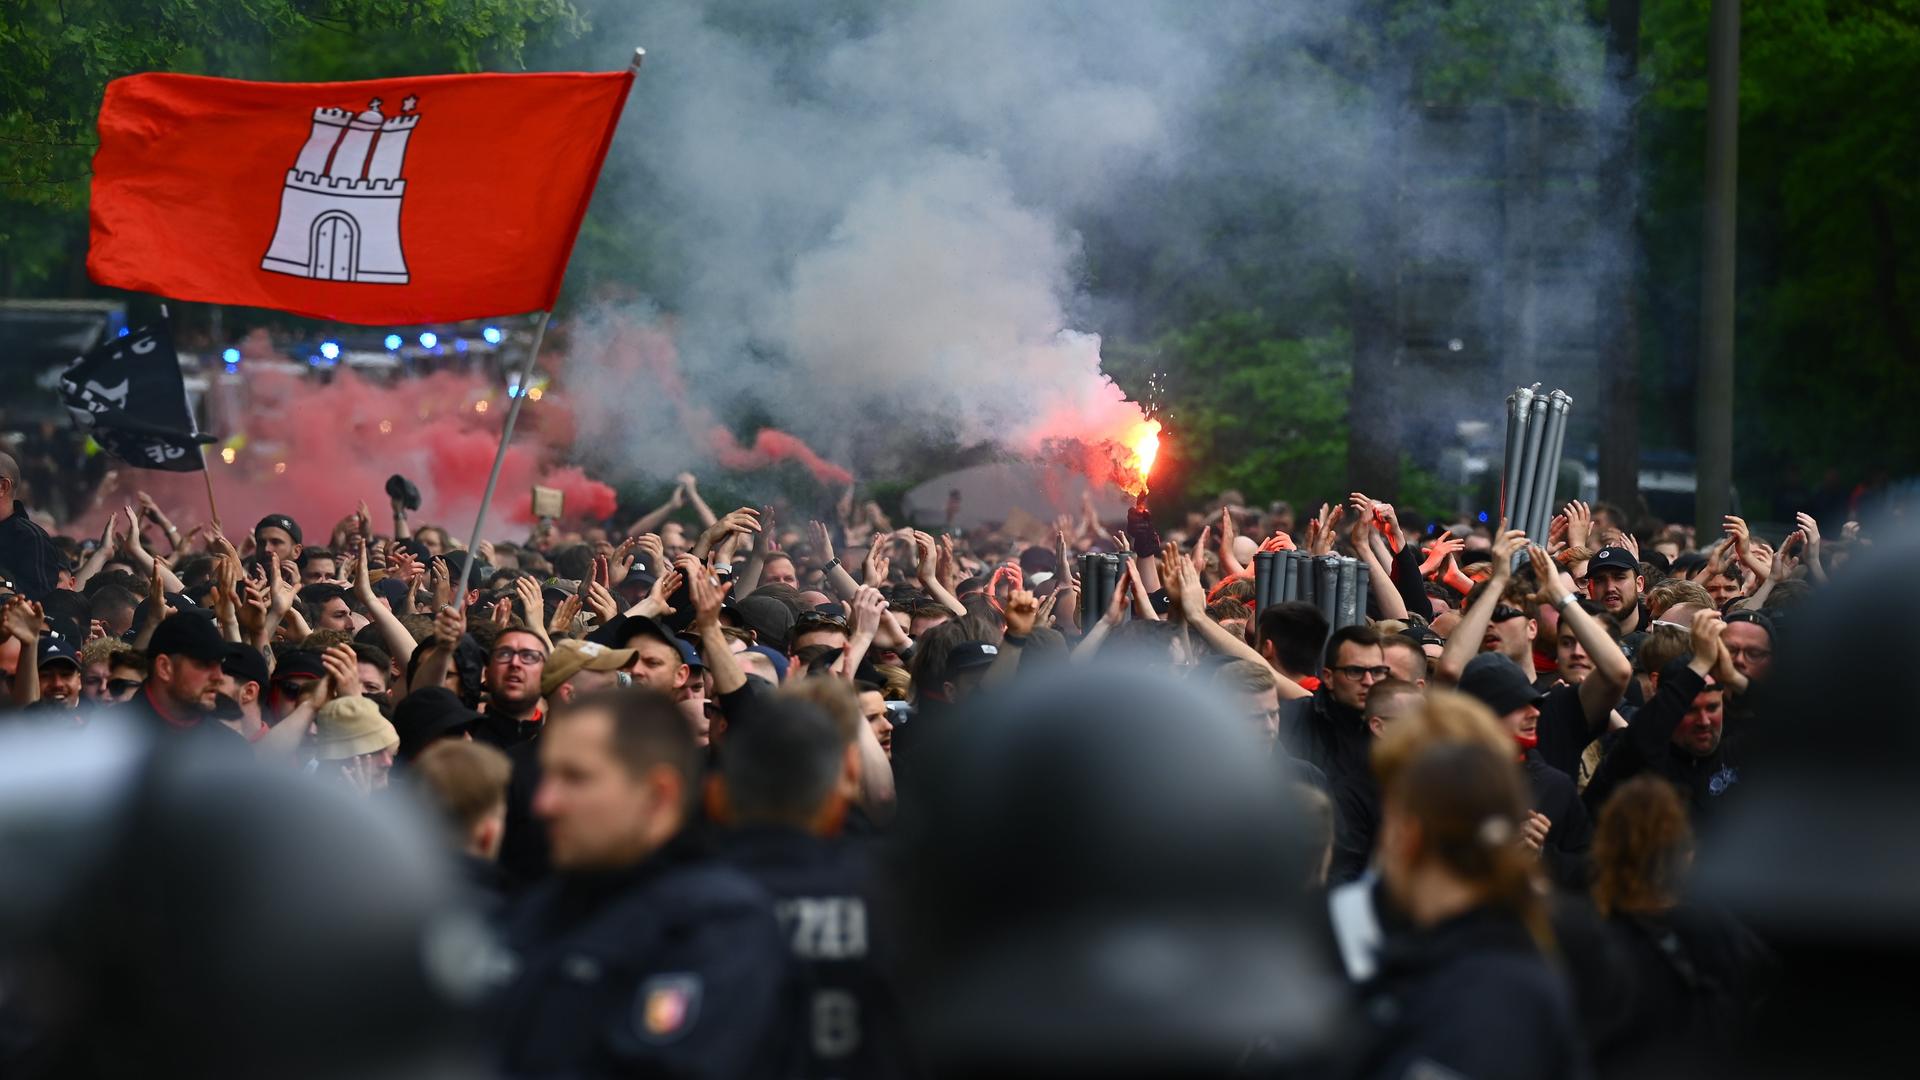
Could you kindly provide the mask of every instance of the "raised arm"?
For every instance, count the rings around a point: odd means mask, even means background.
[[[1495,610],[1502,602],[1507,584],[1511,580],[1513,557],[1526,541],[1525,532],[1506,528],[1495,541],[1492,552],[1491,576],[1479,599],[1466,611],[1450,635],[1433,672],[1436,681],[1448,686],[1456,684],[1470,661],[1477,655]]]
[[[1273,670],[1279,684],[1279,695],[1283,699],[1311,696],[1310,692],[1276,669],[1240,637],[1226,630],[1206,612],[1206,597],[1197,568],[1191,560],[1181,556],[1177,545],[1169,542],[1163,551],[1162,562],[1168,569],[1166,579],[1173,612],[1186,627],[1219,654],[1237,659],[1254,661]]]
[[[698,492],[696,476],[689,472],[678,475],[679,490],[686,501],[693,509],[704,527],[711,527],[717,520],[715,513]]]
[[[395,613],[375,594],[372,585],[366,545],[363,541],[355,559],[354,578],[355,595],[366,610],[370,620],[378,629],[390,655],[404,672],[416,645],[411,633],[407,631]],[[530,612],[530,621],[538,621],[538,615]],[[530,579],[520,579],[531,583]]]
[[[1536,545],[1528,547],[1529,555],[1545,600],[1559,611],[1562,633],[1572,632],[1594,664],[1594,671],[1579,685],[1579,696],[1590,731],[1597,732],[1605,729],[1613,709],[1619,704],[1632,674],[1632,665],[1618,645],[1595,618],[1583,608],[1546,551]]]
[[[683,556],[678,567],[686,580],[694,615],[692,624],[698,638],[701,658],[713,680],[715,699],[733,693],[746,686],[746,676],[732,652],[719,619],[723,601],[732,583],[722,586],[715,584],[703,565],[690,556]]]

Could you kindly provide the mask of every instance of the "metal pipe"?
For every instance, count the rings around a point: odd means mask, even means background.
[[[1510,521],[1514,519],[1518,499],[1517,472],[1522,457],[1532,392],[1529,388],[1520,387],[1507,397],[1508,421],[1502,477],[1502,500],[1501,521]]]
[[[1356,569],[1357,609],[1357,623],[1364,623],[1367,618],[1368,604],[1371,596],[1370,567],[1364,562],[1360,562]]]
[[[1254,555],[1255,583],[1255,602],[1254,606],[1256,615],[1270,605],[1272,593],[1276,584],[1274,577],[1274,552],[1260,551]]]
[[[1299,553],[1290,549],[1276,553],[1275,567],[1277,586],[1274,596],[1274,603],[1282,603],[1294,600],[1296,592],[1296,576],[1295,565]]]
[[[1532,488],[1539,464],[1541,447],[1545,432],[1546,395],[1536,391],[1531,398],[1528,426],[1517,480],[1518,490],[1515,514],[1507,528],[1525,530],[1529,521],[1532,510]]]
[[[1567,420],[1572,398],[1557,388],[1550,394],[1542,459],[1534,489],[1533,531],[1529,535],[1544,545],[1554,514],[1559,465],[1562,458]]]
[[[1360,598],[1357,592],[1359,559],[1342,556],[1338,565],[1337,592],[1337,614],[1339,626],[1352,626],[1360,623]]]
[[[1314,569],[1314,558],[1299,551],[1294,562],[1294,579],[1295,585],[1294,600],[1311,604],[1316,603],[1316,589],[1317,581]]]
[[[1312,561],[1315,584],[1314,602],[1330,626],[1335,626],[1339,570],[1337,556],[1327,555],[1316,557]]]

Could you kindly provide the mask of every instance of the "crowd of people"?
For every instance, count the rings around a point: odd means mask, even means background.
[[[1765,937],[1689,888],[1697,834],[1767,781],[1750,773],[1776,650],[1809,600],[1873,544],[1857,523],[1804,515],[1771,544],[1731,516],[1719,537],[1631,521],[1618,507],[1569,503],[1543,538],[1487,526],[1405,527],[1393,505],[1357,493],[1312,515],[1226,503],[1176,522],[1102,521],[1090,501],[1037,544],[997,532],[896,529],[877,506],[845,499],[821,521],[770,508],[708,509],[690,475],[641,519],[464,547],[397,496],[384,511],[291,506],[242,532],[209,522],[187,533],[146,496],[90,537],[51,535],[29,515],[19,464],[0,459],[0,726],[56,747],[131,728],[157,757],[208,758],[330,789],[382,816],[430,812],[461,901],[492,929],[463,952],[480,988],[459,1001],[467,1046],[490,1074],[516,1076],[1260,1075],[1530,1077],[1680,1075],[1738,1059],[1784,970]],[[48,972],[0,949],[0,1074],[106,1075],[99,1022],[76,990],[35,1000]],[[1336,629],[1308,602],[1254,608],[1256,552],[1294,548],[1361,559],[1371,570],[1365,621]],[[1082,614],[1079,556],[1124,551],[1126,576],[1102,613]]]

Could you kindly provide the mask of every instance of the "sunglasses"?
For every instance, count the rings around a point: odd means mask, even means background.
[[[845,617],[820,613],[813,613],[801,617],[795,624],[794,629],[795,634],[826,629],[845,631],[849,629],[849,622]]]
[[[1526,611],[1504,605],[1500,605],[1493,611],[1492,622],[1503,622],[1511,619],[1525,617]]]
[[[105,682],[106,689],[110,694],[117,695],[130,693],[138,689],[142,684],[140,680],[118,679],[112,679]]]

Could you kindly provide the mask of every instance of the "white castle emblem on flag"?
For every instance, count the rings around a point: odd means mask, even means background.
[[[400,241],[400,213],[406,182],[400,175],[408,140],[418,118],[414,96],[402,101],[402,116],[384,117],[378,97],[358,116],[344,109],[315,108],[310,136],[285,178],[277,227],[261,266],[266,270],[313,279],[388,284],[407,284],[409,276]]]

